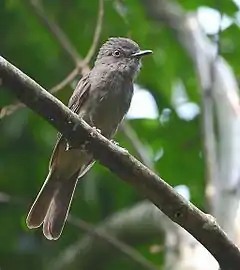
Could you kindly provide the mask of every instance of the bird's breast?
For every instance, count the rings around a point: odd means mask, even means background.
[[[94,80],[91,84],[90,97],[90,102],[88,111],[89,113],[87,117],[90,124],[96,127],[101,130],[102,134],[107,137],[112,137],[129,108],[131,101],[133,93],[133,86],[132,81],[123,77],[121,73],[115,72],[106,72],[100,76],[95,76]]]

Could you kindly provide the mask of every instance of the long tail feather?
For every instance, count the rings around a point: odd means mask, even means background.
[[[77,182],[79,171],[76,172],[76,173],[71,176],[71,178],[64,181],[59,189],[54,196],[54,197],[49,208],[46,216],[44,220],[43,228],[43,232],[46,238],[50,240],[57,240],[60,236],[64,227],[68,214],[71,204],[73,196]]]
[[[34,202],[32,205],[27,217],[26,222],[28,227],[31,228],[36,228],[40,226],[43,222],[53,198],[60,185],[60,182],[55,172],[51,170],[50,170],[48,175],[43,185]]]

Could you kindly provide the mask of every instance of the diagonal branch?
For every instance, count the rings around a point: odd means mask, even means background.
[[[82,62],[82,63],[80,61],[80,67],[83,62],[83,65],[88,65],[94,54],[97,48],[98,43],[100,38],[102,28],[104,12],[104,0],[99,0],[99,8],[97,21],[94,35],[93,39],[92,44],[86,56]],[[78,65],[79,67],[79,64]]]
[[[193,61],[199,81],[203,95],[207,95],[206,91],[210,89],[214,103],[207,107],[211,110],[213,105],[216,119],[218,140],[215,147],[213,126],[210,131],[207,146],[211,152],[211,157],[208,157],[212,164],[217,163],[211,172],[211,197],[209,196],[211,200],[212,211],[219,222],[229,235],[235,242],[238,236],[239,222],[235,219],[239,210],[239,198],[240,150],[240,105],[239,88],[233,71],[231,67],[224,58],[218,55],[216,58],[217,47],[215,43],[208,39],[201,28],[194,13],[185,14],[181,6],[174,1],[162,0],[141,0],[141,1],[152,20],[159,23],[165,22],[174,32],[177,39]],[[213,119],[209,119],[209,128]],[[217,158],[216,155],[215,151],[217,151]]]
[[[73,225],[85,231],[90,233],[93,236],[99,239],[103,240],[119,250],[124,254],[128,256],[129,258],[135,262],[141,267],[144,269],[153,270],[157,270],[158,268],[151,263],[151,262],[146,259],[136,250],[135,249],[116,238],[102,231],[99,231],[93,226],[81,219],[74,217],[70,215],[68,218],[68,222]]]
[[[78,73],[78,69],[76,68],[70,73],[69,74],[65,79],[56,85],[52,88],[51,88],[49,92],[51,93],[55,93],[62,89],[63,88],[72,81],[76,77]],[[6,116],[8,116],[15,112],[17,110],[26,107],[24,103],[18,102],[14,104],[13,104],[3,107],[0,111],[0,120]]]
[[[41,116],[63,134],[73,147],[80,147],[84,142],[87,151],[91,152],[96,160],[113,172],[121,179],[129,183],[140,191],[172,220],[184,228],[206,247],[219,263],[222,269],[230,270],[238,270],[240,263],[240,254],[239,250],[235,244],[231,242],[225,233],[221,229],[212,216],[205,214],[192,204],[187,201],[162,179],[123,149],[108,140],[91,127],[68,108],[25,74],[11,64],[2,57],[0,57],[0,77],[2,80],[2,85],[19,98],[24,103],[35,112]]]
[[[35,14],[38,16],[39,20],[48,30],[55,38],[63,48],[64,52],[66,52],[76,64],[76,65],[82,60],[80,56],[75,48],[70,42],[68,38],[58,25],[48,18],[45,11],[42,6],[40,0],[29,0],[29,4]]]
[[[78,73],[78,69],[76,68],[71,72],[69,73],[65,79],[64,79],[59,83],[52,88],[51,88],[49,92],[53,94],[54,94],[61,90],[62,89],[67,85],[71,83],[77,75]]]
[[[145,150],[145,147],[134,131],[131,127],[128,121],[124,121],[120,127],[120,129],[124,134],[125,136],[129,141],[132,145],[135,150],[137,155],[141,162],[152,170],[154,170],[154,162],[153,162],[148,154]]]
[[[69,39],[59,26],[53,21],[49,19],[39,1],[41,0],[31,0],[30,5],[32,6],[33,10],[38,16],[40,20],[46,27],[59,43],[62,47],[64,51],[68,54],[76,65],[76,68],[80,70],[83,76],[85,74],[90,71],[88,65],[94,54],[96,50],[100,37],[102,28],[104,12],[104,0],[99,0],[99,7],[98,16],[92,43],[90,48],[85,58],[83,60],[82,58],[75,48],[71,43]]]
[[[83,220],[72,215],[69,215],[67,221],[70,224],[82,230],[87,233],[87,237],[92,237],[96,238],[96,242],[98,239],[106,243],[110,244],[110,246],[115,248],[127,256],[136,263],[143,269],[153,270],[157,270],[156,266],[151,263],[150,261],[145,258],[136,250],[129,245],[110,233],[110,235],[105,232],[102,228],[100,229]],[[18,205],[22,206],[26,206],[28,200],[24,198],[16,196],[11,195],[7,193],[0,191],[0,204],[4,203]],[[140,207],[141,209],[141,214],[143,209],[152,211],[149,213],[155,213],[156,211],[154,207],[147,202],[141,202],[133,207],[133,209],[127,210],[128,212],[127,214],[128,216],[137,209],[138,216],[140,213]],[[158,221],[158,227],[160,232],[161,227],[159,223],[161,220],[161,213],[157,213]],[[51,269],[55,268],[59,264],[59,259],[55,265],[51,265]],[[114,215],[117,216],[124,216],[124,211]],[[61,266],[66,267],[62,264],[65,264],[64,257],[61,260]],[[145,216],[148,215],[144,211]],[[116,224],[116,217],[114,224]],[[135,219],[136,221],[136,217],[134,215]],[[156,234],[156,230],[154,233]]]
[[[81,270],[90,269],[95,269],[96,261],[99,269],[105,269],[111,259],[118,255],[117,251],[121,251],[117,246],[108,241],[102,241],[99,237],[95,237],[94,233],[96,232],[102,235],[113,237],[115,241],[123,242],[125,246],[128,243],[128,249],[123,248],[128,252],[128,254],[122,250],[122,254],[131,255],[128,251],[130,246],[137,246],[147,242],[150,244],[152,240],[156,243],[161,242],[164,232],[169,229],[170,220],[149,201],[144,200],[132,206],[114,213],[94,226],[93,230],[91,230],[91,226],[85,229],[90,232],[84,235],[68,246],[64,249],[46,265],[46,270],[62,270],[66,269],[70,270],[77,269]],[[130,256],[132,261],[136,263],[135,257]],[[138,265],[145,269],[144,265],[138,263]],[[84,229],[84,225],[79,228]],[[113,249],[114,245],[117,249]],[[76,225],[80,225],[78,222]]]
[[[213,60],[217,60],[216,57],[216,50],[215,45],[211,44],[204,34],[202,34],[202,29],[199,27],[195,17],[197,17],[192,14],[186,15],[180,5],[179,5],[173,1],[161,0],[140,0],[145,8],[147,13],[154,21],[163,23],[164,22],[174,31],[176,35],[178,40],[195,63],[201,86],[204,89],[211,89],[211,77],[208,71],[211,64]],[[223,95],[236,116],[240,116],[240,100],[237,94],[233,91],[223,91],[219,94]],[[219,66],[215,63],[222,61],[222,57],[218,57],[220,61],[215,61],[214,71],[216,71]],[[231,69],[228,66],[227,69]]]
[[[55,38],[59,43],[63,49],[70,57],[76,65],[75,69],[70,72],[63,80],[49,90],[51,93],[55,93],[63,89],[67,85],[72,82],[79,72],[83,75],[87,74],[90,70],[88,65],[94,54],[96,50],[100,37],[102,28],[104,11],[104,0],[99,0],[99,7],[98,16],[96,24],[95,31],[93,39],[92,44],[85,58],[83,60],[82,58],[60,27],[53,21],[48,18],[45,11],[38,0],[30,0],[29,4],[32,9],[37,15],[42,23]],[[0,110],[0,119],[4,118],[5,116],[9,116],[17,110],[26,106],[18,101],[17,103],[6,106]]]

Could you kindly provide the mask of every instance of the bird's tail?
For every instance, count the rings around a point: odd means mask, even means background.
[[[63,182],[61,186],[56,193],[51,203],[46,216],[44,220],[43,228],[43,232],[46,238],[50,240],[57,240],[60,236],[61,234],[66,221],[71,204],[73,196],[76,186],[79,172],[76,172],[71,178],[66,181]]]
[[[73,195],[77,182],[79,171],[73,174],[70,178],[63,181],[59,179],[55,172],[50,170],[49,174],[46,180],[34,202],[30,210],[26,220],[28,228],[36,228],[43,224],[43,232],[46,238],[50,240],[55,240],[59,238],[63,229],[68,214],[72,199]]]

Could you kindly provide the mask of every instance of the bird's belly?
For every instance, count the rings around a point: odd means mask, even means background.
[[[118,126],[122,120],[124,113],[121,113],[118,107],[117,106],[113,107],[114,106],[104,105],[104,103],[99,105],[93,113],[92,116],[92,121],[94,126],[95,126],[102,131],[101,132],[104,136],[109,137],[115,132]]]
[[[112,137],[116,131],[118,127],[126,113],[129,107],[131,98],[127,98],[129,97],[123,94],[125,93],[118,94],[114,93],[108,93],[107,95],[100,97],[95,108],[92,109],[90,115],[90,119],[91,125],[96,127],[96,128],[100,129],[102,134],[107,137]]]

